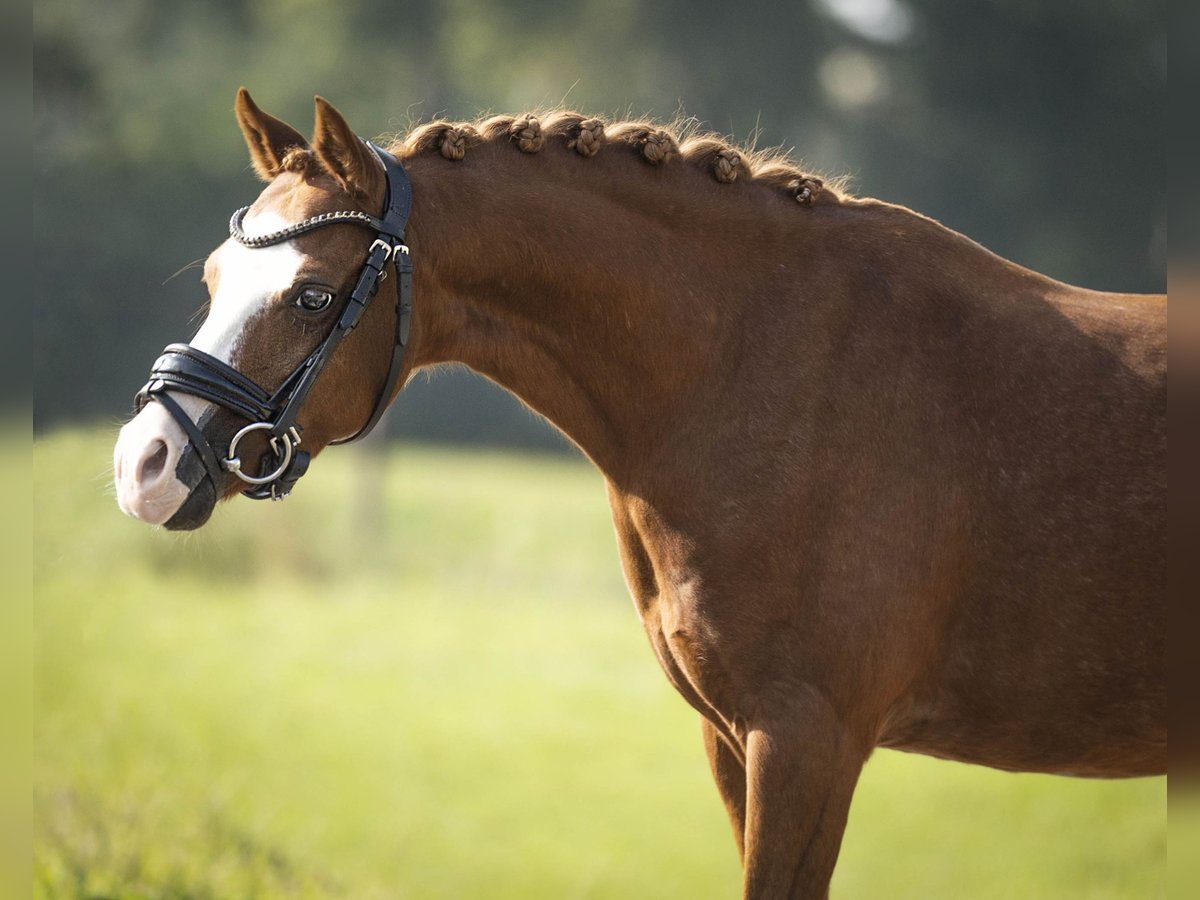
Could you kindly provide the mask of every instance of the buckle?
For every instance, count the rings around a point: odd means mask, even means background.
[[[383,262],[386,263],[391,257],[395,250],[394,246],[390,243],[380,238],[376,238],[370,246],[368,252],[369,257],[378,249],[384,250],[384,257]],[[404,251],[407,252],[407,247]]]

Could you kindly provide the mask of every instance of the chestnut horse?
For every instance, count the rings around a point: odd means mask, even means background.
[[[407,236],[414,268],[412,331],[399,385],[419,368],[457,360],[506,387],[568,435],[604,474],[628,586],[665,675],[700,715],[705,745],[743,859],[745,897],[825,897],[858,776],[876,745],[1017,771],[1111,778],[1165,773],[1167,762],[1165,667],[1166,297],[1105,294],[1065,285],[1006,261],[938,223],[897,205],[852,197],[774,155],[737,150],[710,136],[683,137],[651,123],[617,123],[558,113],[421,126],[391,148],[411,177],[413,203]],[[340,224],[257,250],[227,240],[207,261],[212,310],[193,343],[269,388],[280,384],[331,327],[323,293],[347,295],[369,239],[360,228]],[[243,89],[235,107],[256,171],[268,185],[242,222],[247,234],[270,232],[322,212],[355,208],[378,216],[386,189],[383,166],[334,108],[318,97],[312,141],[259,109]],[[157,402],[124,426],[115,454],[119,499],[124,511],[150,522],[193,528],[242,485],[229,475],[205,494],[181,478],[190,438]],[[389,300],[374,303],[332,357],[301,412],[305,447],[312,453],[362,427],[385,380],[397,312]],[[177,397],[212,446],[226,446],[243,421],[192,396]]]

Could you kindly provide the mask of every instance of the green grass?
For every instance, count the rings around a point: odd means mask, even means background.
[[[403,447],[381,457],[342,449],[323,456],[287,504],[230,503],[201,532],[180,537],[120,517],[107,490],[108,434],[69,431],[35,444],[33,546],[36,709],[34,897],[724,898],[738,895],[740,877],[732,838],[703,756],[696,715],[671,690],[654,661],[621,580],[601,478],[578,460]],[[1153,897],[1165,894],[1166,788],[1164,779],[1109,783],[1020,776],[881,751],[868,765],[854,806],[833,890],[840,897]]]

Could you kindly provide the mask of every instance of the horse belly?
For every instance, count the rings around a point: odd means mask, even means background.
[[[997,620],[994,615],[965,616],[951,636],[941,666],[892,711],[881,745],[1009,770],[1101,777],[1123,777],[1165,773],[1167,758],[1165,643],[1158,616],[1115,616],[1102,620],[1087,614],[1089,605],[1067,605],[1067,610]]]

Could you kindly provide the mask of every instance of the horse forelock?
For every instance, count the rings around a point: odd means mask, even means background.
[[[312,175],[322,168],[314,153],[308,147],[292,147],[284,155],[280,163],[280,172],[292,172],[303,175]]]

